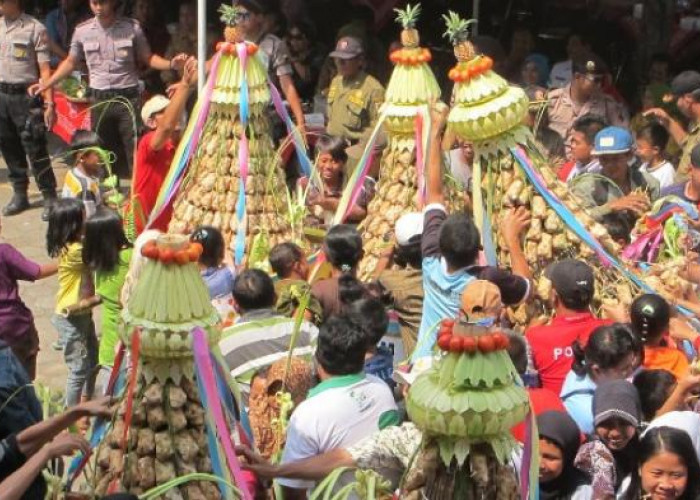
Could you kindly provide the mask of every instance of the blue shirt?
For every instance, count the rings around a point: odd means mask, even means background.
[[[507,305],[517,304],[526,298],[529,292],[529,283],[527,279],[498,268],[489,266],[470,266],[449,274],[447,264],[441,255],[439,244],[440,229],[447,217],[444,207],[438,204],[433,204],[426,207],[424,214],[424,226],[422,240],[422,270],[424,298],[421,323],[419,328],[417,344],[412,356],[412,361],[431,355],[436,341],[437,326],[442,319],[456,318],[461,304],[461,297],[464,290],[470,282],[477,279],[490,281],[499,287],[503,303]]]
[[[393,354],[389,348],[383,345],[382,345],[377,348],[377,352],[370,358],[365,361],[364,373],[373,375],[381,379],[389,385],[392,389],[395,387],[395,383],[392,378],[393,372]]]
[[[233,285],[235,277],[233,270],[226,266],[222,267],[216,268],[208,268],[200,272],[209,290],[210,296],[212,299],[224,296],[232,293]]]
[[[565,379],[560,396],[567,411],[577,424],[579,428],[584,434],[591,435],[593,432],[593,416],[592,403],[596,385],[588,375],[580,378],[573,370],[568,373]]]

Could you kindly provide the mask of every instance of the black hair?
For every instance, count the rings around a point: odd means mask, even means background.
[[[631,241],[631,235],[633,227],[630,223],[629,218],[618,212],[613,212],[603,216],[600,223],[605,227],[613,240],[618,241],[622,240],[628,245]]]
[[[411,237],[406,245],[396,245],[394,252],[394,262],[401,267],[405,267],[409,266],[415,269],[422,269],[422,235],[418,234]]]
[[[342,163],[347,163],[348,155],[346,151],[347,145],[346,141],[341,137],[329,135],[323,135],[318,140],[316,144],[316,150],[317,154],[329,154],[333,159],[335,161]]]
[[[362,326],[350,315],[332,316],[320,326],[315,357],[321,367],[330,375],[344,375],[360,373],[364,367],[367,344],[367,334]]]
[[[354,226],[346,224],[341,224],[333,227],[327,232],[324,242],[324,252],[331,265],[335,268],[341,270],[342,274],[339,278],[339,295],[341,304],[345,306],[366,296],[367,290],[354,275],[354,270],[363,256],[362,241],[360,234]]]
[[[209,268],[215,268],[219,266],[225,255],[225,242],[221,232],[216,228],[212,226],[200,226],[195,229],[190,237],[190,241],[199,243],[203,246],[203,251],[199,259],[199,263]]]
[[[274,246],[271,250],[268,257],[271,268],[281,280],[289,276],[295,264],[304,258],[304,254],[299,246],[291,242],[285,242]]]
[[[85,149],[101,147],[101,141],[99,136],[94,132],[89,130],[79,129],[72,136],[70,147],[70,154],[73,162],[75,162]]]
[[[528,365],[528,361],[527,344],[525,338],[521,335],[514,333],[506,333],[510,341],[507,350],[509,356],[516,370],[521,376],[526,373]]]
[[[248,11],[254,14],[266,14],[268,11],[265,6],[265,2],[257,0],[236,0],[235,4],[240,6],[244,8]]]
[[[666,128],[654,120],[640,129],[636,134],[636,138],[644,140],[652,146],[658,148],[662,154],[665,150],[669,141],[670,135]]]
[[[676,378],[671,372],[661,369],[655,369],[651,370],[642,370],[634,376],[633,383],[639,392],[642,414],[644,421],[649,422],[655,418],[657,412],[669,398],[673,389],[676,384]]]
[[[83,262],[94,271],[110,272],[115,269],[119,262],[120,251],[131,246],[131,244],[125,234],[122,219],[118,213],[106,207],[98,207],[93,215],[86,220],[84,243],[82,254]]]
[[[643,436],[638,445],[636,454],[639,466],[632,469],[632,481],[625,496],[626,500],[635,500],[642,497],[642,484],[639,472],[645,463],[653,457],[665,452],[673,454],[680,458],[687,468],[687,484],[684,492],[678,499],[685,500],[697,500],[700,496],[700,464],[692,441],[688,433],[684,430],[663,426],[650,429]]]
[[[389,318],[385,306],[379,299],[373,298],[366,298],[353,302],[347,309],[347,314],[353,317],[365,330],[368,337],[367,346],[368,350],[376,346],[384,335],[386,334],[389,323]]]
[[[287,28],[287,32],[289,32],[295,28],[299,30],[309,42],[317,38],[317,31],[315,26],[311,23],[304,19],[300,19],[293,22],[289,24]]]
[[[85,219],[85,209],[82,201],[74,198],[62,198],[56,200],[52,206],[50,211],[46,236],[46,243],[48,255],[55,258],[59,256],[69,243],[79,242],[82,236]]]
[[[608,126],[607,122],[602,116],[591,114],[586,114],[575,120],[572,127],[572,130],[583,134],[588,144],[592,146],[595,142],[595,135]]]
[[[442,225],[439,235],[439,245],[440,251],[449,266],[453,268],[463,268],[474,264],[477,259],[481,245],[480,240],[480,234],[478,229],[471,218],[466,213],[458,213],[449,215]]]
[[[635,299],[631,304],[630,311],[631,324],[637,334],[643,342],[656,340],[664,333],[668,331],[671,313],[671,309],[667,301],[659,295],[653,294],[643,294]]]
[[[577,340],[572,345],[574,360],[572,364],[572,370],[579,376],[591,375],[590,368],[595,364],[602,370],[613,368],[617,365],[631,353],[643,353],[643,346],[629,326],[620,322],[610,325],[598,327],[592,333],[584,350]]]
[[[235,279],[232,292],[233,297],[240,309],[245,312],[253,310],[269,308],[275,307],[276,297],[273,281],[265,272],[257,269],[249,269],[241,272]]]

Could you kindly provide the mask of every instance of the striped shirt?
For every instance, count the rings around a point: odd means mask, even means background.
[[[261,309],[244,314],[234,325],[224,329],[219,345],[222,354],[232,375],[242,387],[243,391],[248,393],[248,387],[252,378],[256,371],[286,357],[288,353],[294,330],[295,320],[281,315],[272,309]],[[313,354],[319,330],[311,323],[304,321],[301,326],[296,344],[293,352],[295,356],[308,358]]]

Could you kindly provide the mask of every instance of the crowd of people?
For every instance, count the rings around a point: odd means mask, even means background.
[[[469,212],[448,213],[443,186],[443,171],[450,169],[470,200],[473,147],[445,132],[445,113],[432,112],[425,207],[397,219],[391,240],[368,283],[357,278],[364,252],[358,225],[367,216],[376,181],[368,176],[345,224],[331,225],[359,149],[364,150],[383,101],[388,72],[360,21],[343,29],[327,57],[314,43],[314,27],[306,22],[289,23],[284,32],[279,14],[261,0],[238,0],[244,37],[260,46],[270,77],[286,98],[296,125],[313,141],[320,184],[312,183],[287,164],[289,181],[304,188],[308,224],[325,230],[321,251],[327,268],[321,279],[312,279],[309,248],[291,241],[275,245],[268,254],[269,272],[235,266],[220,229],[200,225],[189,237],[203,248],[198,264],[223,328],[218,347],[250,413],[254,446],[237,448],[246,469],[256,474],[260,491],[275,477],[288,499],[307,498],[308,489],[339,466],[379,470],[397,488],[423,438],[404,410],[403,401],[413,382],[436,362],[436,326],[443,318],[469,319],[464,297],[509,337],[509,355],[529,395],[539,433],[541,499],[700,498],[700,368],[692,362],[700,351],[700,335],[662,295],[641,294],[628,307],[595,309],[596,276],[589,263],[571,258],[553,263],[543,272],[553,285],[547,302],[553,313],[546,323],[534,322],[516,333],[503,310],[533,300],[534,277],[521,243],[532,219],[524,207],[511,210],[498,230],[511,260],[496,267],[483,264],[480,232]],[[172,213],[166,209],[144,229],[177,148],[183,115],[190,109],[197,72],[194,4],[181,3],[179,31],[167,42],[149,2],[136,2],[133,19],[121,15],[119,0],[62,1],[43,24],[24,13],[22,0],[0,0],[0,147],[15,195],[2,212],[7,218],[28,209],[28,171],[30,167],[45,201],[47,263],[34,263],[9,243],[0,247],[0,498],[43,498],[47,486],[40,474],[47,462],[89,447],[83,437],[61,431],[114,411],[103,394],[118,352],[120,315],[139,273],[142,246],[166,230]],[[640,111],[631,118],[630,108],[615,89],[611,70],[580,33],[571,34],[567,43],[568,59],[551,67],[546,56],[535,52],[527,31],[520,31],[507,58],[495,61],[494,69],[523,87],[531,101],[529,123],[556,173],[591,216],[603,224],[617,243],[628,244],[635,223],[660,197],[673,196],[700,207],[700,73],[685,70],[672,78],[666,57],[653,57]],[[46,280],[56,274],[59,286],[52,323],[67,369],[64,414],[45,419],[33,388],[40,344],[31,309],[19,296],[18,281]],[[46,148],[46,130],[55,122],[54,86],[84,64],[88,71],[93,131],[77,131],[70,147],[70,168],[59,191]],[[105,186],[102,167],[112,152],[117,156],[117,175],[132,178],[130,200],[138,206],[135,241],[130,241],[119,213],[119,185]],[[285,366],[292,366],[286,387],[296,405],[281,443],[273,431],[267,401],[276,393]],[[319,138],[306,123],[307,104],[321,96],[325,102],[325,126]],[[686,279],[694,285],[689,310],[698,300],[697,248],[686,248]],[[524,442],[523,425],[512,429],[513,437]],[[92,317],[95,306],[102,308],[98,326]],[[143,84],[152,95],[141,105]],[[279,464],[271,461],[274,450],[282,450]],[[156,92],[168,84],[169,98]],[[276,127],[277,141],[287,132]]]

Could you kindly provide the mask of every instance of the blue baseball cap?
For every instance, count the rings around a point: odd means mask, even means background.
[[[626,153],[632,150],[633,144],[633,139],[631,134],[626,128],[612,126],[602,129],[595,137],[593,155],[609,155]]]

